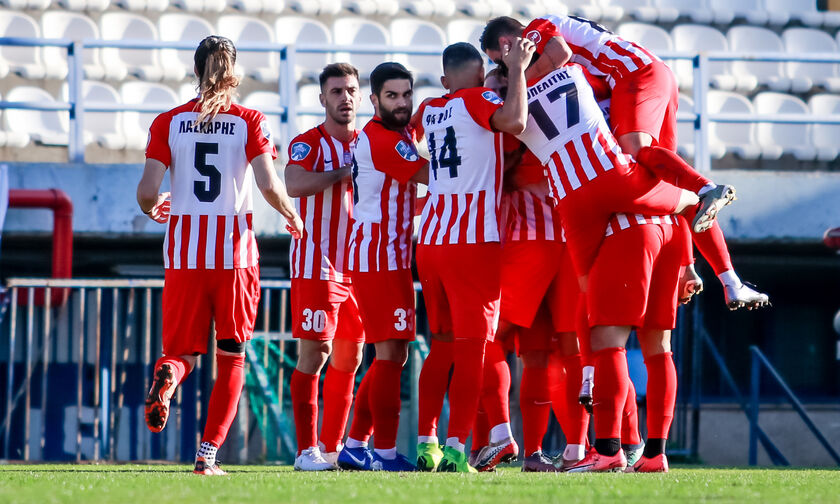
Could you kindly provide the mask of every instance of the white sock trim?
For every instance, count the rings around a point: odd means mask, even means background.
[[[592,380],[594,379],[594,366],[584,366],[582,369],[582,379],[585,380],[587,379]]]
[[[584,445],[574,444],[568,444],[565,448],[563,454],[563,458],[567,460],[579,460],[583,459],[585,454]]]
[[[387,460],[392,460],[396,459],[397,455],[397,451],[396,447],[386,449],[381,449],[377,448],[373,450],[381,457]]]
[[[369,443],[365,441],[361,441],[348,437],[346,442],[345,445],[347,448],[360,448],[367,447]]]
[[[202,442],[198,451],[196,454],[196,458],[200,457],[204,458],[205,461],[208,466],[212,466],[215,465],[218,448],[212,444],[208,442]]]
[[[453,448],[463,453],[465,452],[465,445],[459,441],[459,438],[455,437],[447,438],[445,445],[448,447]]]
[[[718,277],[724,287],[728,286],[732,286],[737,287],[743,284],[740,279],[734,270],[727,270],[718,275]]]
[[[508,423],[503,423],[495,426],[491,429],[490,434],[490,443],[496,443],[503,440],[512,438],[513,437],[510,424]]]
[[[439,441],[437,436],[418,436],[418,444],[426,443],[427,444],[439,444]]]

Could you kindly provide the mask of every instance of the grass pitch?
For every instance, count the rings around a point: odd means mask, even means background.
[[[191,466],[105,465],[0,465],[0,503],[115,503],[126,504],[204,502],[270,503],[289,502],[356,503],[429,503],[448,502],[462,504],[490,502],[539,504],[545,502],[671,502],[680,501],[685,504],[702,501],[733,502],[840,502],[840,472],[829,470],[675,468],[668,474],[544,474],[522,473],[516,468],[504,468],[495,473],[472,475],[409,473],[400,474],[335,472],[331,473],[302,473],[292,471],[290,467],[262,466],[227,466],[230,477],[201,477],[191,474]]]

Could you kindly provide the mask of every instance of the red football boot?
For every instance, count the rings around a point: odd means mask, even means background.
[[[169,414],[169,407],[171,398],[177,386],[177,383],[174,378],[174,373],[170,364],[164,363],[160,367],[155,373],[154,381],[145,402],[145,418],[147,426],[151,432],[158,433],[162,431],[166,424]]]
[[[627,466],[627,462],[623,450],[619,449],[615,455],[611,456],[607,456],[599,454],[596,449],[592,448],[582,460],[570,468],[566,472],[574,473],[591,472],[620,472],[625,470]]]
[[[660,454],[654,457],[649,458],[642,456],[636,464],[632,468],[628,468],[628,472],[643,473],[665,473],[669,472],[669,467],[667,459],[664,454]]]
[[[519,452],[518,446],[513,438],[508,438],[495,443],[491,443],[483,448],[477,457],[476,463],[474,467],[480,472],[493,471],[499,463],[509,463],[516,460]]]

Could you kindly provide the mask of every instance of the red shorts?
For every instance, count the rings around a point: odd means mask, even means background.
[[[317,341],[328,341],[335,338],[364,343],[364,336],[359,309],[352,285],[328,280],[295,278],[291,280],[292,333],[295,338]]]
[[[540,306],[545,303],[551,316],[554,330],[558,332],[574,331],[574,315],[579,291],[577,277],[571,264],[566,246],[562,242],[548,241],[507,241],[502,248],[502,258],[501,281],[502,288],[501,303],[501,318],[520,327],[531,327]]]
[[[544,303],[540,308],[535,317],[531,327],[520,327],[515,330],[515,350],[520,357],[523,353],[533,352],[552,352],[557,346],[559,341],[552,322],[552,315],[548,308]]]
[[[630,326],[657,329],[672,329],[675,325],[679,279],[683,268],[684,245],[682,241],[683,234],[672,225],[647,224],[629,227],[607,238],[602,246],[590,273],[586,298],[589,317],[589,326]]]
[[[394,271],[362,272],[352,272],[353,286],[355,291],[365,332],[365,343],[375,343],[391,339],[396,339],[412,341],[415,339],[415,295],[411,270],[403,269]]]
[[[417,264],[430,330],[433,334],[443,334],[452,332],[455,338],[474,338],[492,341],[498,324],[500,293],[501,245],[497,242],[475,244],[417,245]]]
[[[567,244],[573,265],[578,276],[586,275],[591,268],[603,240],[609,220],[616,213],[624,213],[650,215],[671,215],[678,205],[682,190],[658,179],[647,169],[635,163],[628,167],[618,166],[602,174],[575,190],[570,192],[559,202],[558,209],[563,222]]]
[[[163,355],[172,356],[206,354],[211,322],[215,322],[216,339],[234,339],[240,343],[249,340],[253,333],[260,295],[259,276],[259,265],[246,268],[202,270],[190,269],[166,269],[162,303],[162,331]]]
[[[666,64],[660,61],[656,61],[618,81],[612,91],[610,109],[610,121],[616,138],[628,133],[641,132],[651,135],[654,140],[654,144],[676,152],[677,140],[676,136],[678,99],[678,87],[674,74]]]

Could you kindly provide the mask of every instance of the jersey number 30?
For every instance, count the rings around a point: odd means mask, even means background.
[[[556,102],[562,96],[566,95],[566,128],[571,127],[579,123],[579,110],[578,95],[576,87],[574,83],[570,83],[559,87],[545,94],[550,104]],[[551,140],[558,136],[560,133],[553,119],[546,111],[539,99],[529,102],[528,107],[529,114],[533,117],[537,125],[545,136],[547,140]]]
[[[196,169],[199,173],[207,178],[207,180],[196,180],[193,185],[194,189],[194,193],[198,200],[206,203],[215,201],[220,194],[221,190],[221,174],[215,165],[208,164],[206,159],[208,154],[218,154],[219,148],[218,143],[197,142],[195,148],[195,159],[194,164]]]

